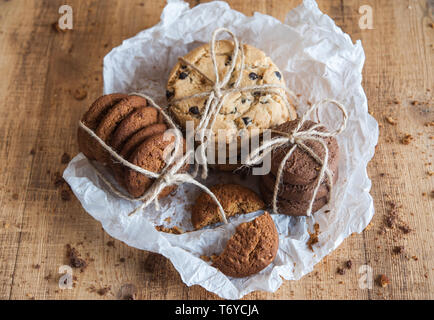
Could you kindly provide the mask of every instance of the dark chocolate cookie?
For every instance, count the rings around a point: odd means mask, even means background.
[[[283,198],[281,199],[300,201],[310,200],[313,194],[313,192],[316,186],[316,182],[315,180],[310,183],[305,185],[297,185],[282,183],[280,183],[279,188],[278,197]],[[270,193],[274,193],[275,181],[275,176],[270,173],[267,175],[261,176],[261,181],[264,185],[264,186]],[[329,190],[327,180],[326,180],[321,183],[316,196],[316,198],[320,198],[328,195]],[[338,175],[336,172],[333,176],[333,184],[336,182]]]
[[[309,204],[309,200],[301,201],[288,200],[280,198],[278,198],[277,201],[278,212],[281,214],[284,214],[292,216],[306,216],[306,212],[308,208]],[[272,202],[273,193],[266,189],[261,183],[260,187],[263,198],[266,204],[268,204],[271,208]],[[327,204],[327,196],[315,199],[312,209],[312,213],[314,213],[320,209]]]
[[[284,183],[299,185],[306,185],[312,183],[318,175],[321,166],[313,157],[299,147],[297,147],[290,158],[286,162],[282,175],[282,179]],[[336,139],[333,137],[323,138],[329,149],[329,167],[332,172],[336,172],[338,164],[339,154],[339,148]],[[287,152],[291,149],[292,145],[288,145],[274,150],[273,149],[271,163],[271,172],[276,176],[280,164]],[[316,141],[309,140],[304,143],[309,147],[323,160],[325,153],[324,149],[320,143]],[[289,133],[296,127],[298,120],[286,122],[285,123],[274,128],[274,130]],[[310,121],[306,121],[302,127],[302,130],[306,130],[317,123]],[[319,131],[325,131],[327,130],[323,127],[316,129]]]

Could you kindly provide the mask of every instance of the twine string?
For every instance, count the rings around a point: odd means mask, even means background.
[[[290,146],[290,148],[281,161],[278,168],[273,193],[272,204],[274,213],[279,213],[277,202],[278,195],[284,169],[287,161],[293,154],[297,147],[307,153],[316,161],[320,164],[321,168],[315,182],[315,187],[306,212],[306,216],[311,216],[315,199],[321,184],[326,176],[329,189],[328,200],[329,202],[333,187],[332,174],[328,166],[329,160],[329,150],[324,138],[330,137],[334,137],[341,133],[346,127],[348,116],[345,107],[338,101],[331,99],[325,99],[313,105],[304,113],[294,129],[290,132],[283,132],[275,130],[270,131],[278,136],[267,141],[264,141],[262,145],[252,151],[248,156],[246,160],[246,166],[252,166],[261,162],[267,154],[280,147],[286,146]],[[308,129],[302,130],[303,126],[313,111],[317,110],[317,121],[320,122],[318,115],[318,108],[328,103],[335,105],[342,114],[342,120],[337,129],[330,131],[319,131],[318,128],[323,127],[319,122]],[[324,158],[322,159],[309,147],[304,143],[308,141],[315,141],[319,143],[324,151]]]

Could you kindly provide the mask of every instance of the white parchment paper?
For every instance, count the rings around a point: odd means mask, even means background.
[[[260,212],[234,218],[227,225],[176,235],[157,232],[153,226],[163,224],[169,227],[176,225],[186,230],[192,230],[190,219],[190,208],[200,190],[188,184],[181,185],[176,194],[163,200],[161,212],[150,206],[143,213],[130,217],[126,215],[139,204],[119,199],[110,193],[105,185],[98,178],[83,155],[79,154],[70,163],[63,175],[86,211],[101,223],[107,233],[133,247],[162,254],[170,260],[188,286],[198,284],[224,298],[237,299],[254,290],[276,291],[282,283],[282,279],[297,280],[311,271],[316,263],[340,245],[343,240],[354,232],[361,233],[370,221],[374,213],[373,201],[369,193],[371,186],[366,169],[368,161],[372,158],[378,137],[378,124],[368,113],[367,100],[361,84],[365,55],[360,41],[355,43],[337,27],[331,18],[321,12],[314,0],[306,0],[298,7],[289,12],[284,24],[270,16],[256,13],[250,18],[232,9],[225,2],[213,2],[199,5],[191,9],[184,1],[169,1],[162,14],[160,23],[123,42],[121,46],[113,49],[104,59],[104,93],[139,91],[155,97],[157,102],[164,104],[165,85],[170,71],[179,56],[183,56],[193,48],[210,40],[212,32],[218,27],[228,27],[244,42],[257,47],[267,53],[280,68],[290,89],[301,95],[301,100],[315,102],[327,97],[341,101],[348,109],[349,119],[347,128],[338,138],[342,156],[339,165],[339,179],[333,193],[331,204],[319,211],[311,218],[297,218],[280,215],[272,215],[280,234],[279,250],[275,261],[260,273],[243,279],[229,278],[202,260],[199,256],[220,253],[239,223],[250,220]],[[225,181],[236,182],[250,186],[256,185],[254,176],[244,180],[235,174],[215,173],[205,183],[209,185]],[[323,123],[332,128],[342,116],[331,106],[320,113]],[[320,226],[319,244],[314,245],[313,252],[305,245],[315,222]],[[170,224],[165,221],[166,217],[171,217]]]

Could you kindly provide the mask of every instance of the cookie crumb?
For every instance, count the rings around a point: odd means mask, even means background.
[[[207,262],[211,261],[211,257],[205,255],[202,255],[199,257],[203,260]]]
[[[69,154],[65,152],[62,156],[61,158],[61,162],[62,164],[66,164],[69,163],[70,159],[71,161],[71,158]]]
[[[101,296],[105,296],[110,290],[111,288],[109,285],[108,287],[104,287],[99,289],[95,292]]]
[[[382,274],[378,276],[377,280],[377,284],[383,288],[387,287],[390,283],[390,281],[388,277],[386,275]]]
[[[51,25],[53,31],[60,33],[65,33],[66,31],[66,29],[61,29],[58,23],[58,21],[54,22]]]
[[[395,254],[399,254],[403,253],[404,249],[404,246],[395,246],[393,249],[393,253]]]
[[[345,265],[347,269],[351,269],[352,267],[352,262],[353,261],[350,260],[346,261]]]
[[[346,274],[345,273],[345,270],[343,268],[339,267],[337,269],[337,274],[342,275]]]
[[[80,255],[77,250],[70,245],[68,243],[67,248],[67,256],[69,259],[69,265],[74,268],[78,268],[82,269],[82,272],[87,266],[87,262],[81,258],[80,259]]]
[[[84,100],[87,96],[88,93],[87,92],[84,88],[78,88],[73,91],[72,92],[73,97],[77,100],[79,101]]]
[[[385,118],[388,123],[392,125],[397,125],[397,120],[392,118],[391,116],[386,116],[386,118]]]
[[[316,223],[314,225],[314,233],[311,233],[309,232],[310,237],[309,238],[307,244],[310,250],[313,252],[313,245],[319,242],[318,236],[319,234],[319,225],[320,224]]]
[[[181,234],[185,232],[180,228],[181,227],[175,226],[171,228],[167,228],[162,225],[158,226],[155,226],[155,229],[158,231],[173,234]]]
[[[65,189],[61,191],[61,199],[64,201],[70,201],[71,199],[71,195],[69,191]]]
[[[413,140],[413,136],[410,134],[405,134],[403,138],[401,138],[401,143],[405,145],[409,145],[412,140]]]

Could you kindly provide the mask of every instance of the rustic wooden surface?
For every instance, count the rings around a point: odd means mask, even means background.
[[[62,200],[61,193],[66,187],[55,185],[56,174],[65,168],[60,159],[65,152],[71,155],[77,154],[76,133],[77,121],[89,104],[102,90],[101,72],[103,56],[127,38],[158,22],[165,2],[141,0],[134,1],[50,0],[41,1],[0,0],[0,173],[0,299],[116,299],[122,284],[135,284],[140,299],[213,299],[218,297],[198,286],[186,287],[169,261],[164,258],[137,250],[109,237],[97,222],[86,213],[74,197],[67,201]],[[428,299],[434,298],[433,203],[434,178],[428,174],[434,170],[432,155],[434,129],[423,124],[433,120],[434,30],[432,24],[432,6],[421,0],[320,0],[318,6],[355,40],[361,38],[366,54],[366,62],[363,72],[363,84],[369,100],[369,110],[381,124],[379,145],[369,167],[376,212],[372,227],[345,240],[341,246],[317,265],[312,273],[299,281],[286,281],[275,294],[257,292],[247,295],[246,299]],[[289,10],[299,4],[300,0],[247,1],[235,0],[229,2],[233,8],[250,16],[255,10],[282,19]],[[58,289],[58,267],[66,263],[66,244],[74,246],[90,264],[84,272],[76,271],[73,290]],[[375,277],[384,273],[391,281],[385,289],[375,284],[372,289],[359,289],[359,267],[366,264],[371,266]],[[58,7],[66,1],[74,9],[74,29],[65,33],[53,31],[52,24],[59,18]],[[405,235],[397,226],[382,233],[385,218],[390,214],[390,202],[397,203],[400,218],[413,230]],[[358,25],[360,5],[372,5],[374,16],[374,30],[361,30]],[[83,87],[88,97],[79,102],[70,92]],[[352,260],[352,268],[341,275],[336,272],[348,260]],[[408,133],[414,138],[409,145],[401,144],[401,138]],[[396,126],[386,122],[387,115],[397,120]],[[404,246],[403,253],[393,253],[395,246]],[[101,288],[109,288],[107,294],[101,295]],[[192,7],[201,1],[191,1]]]

